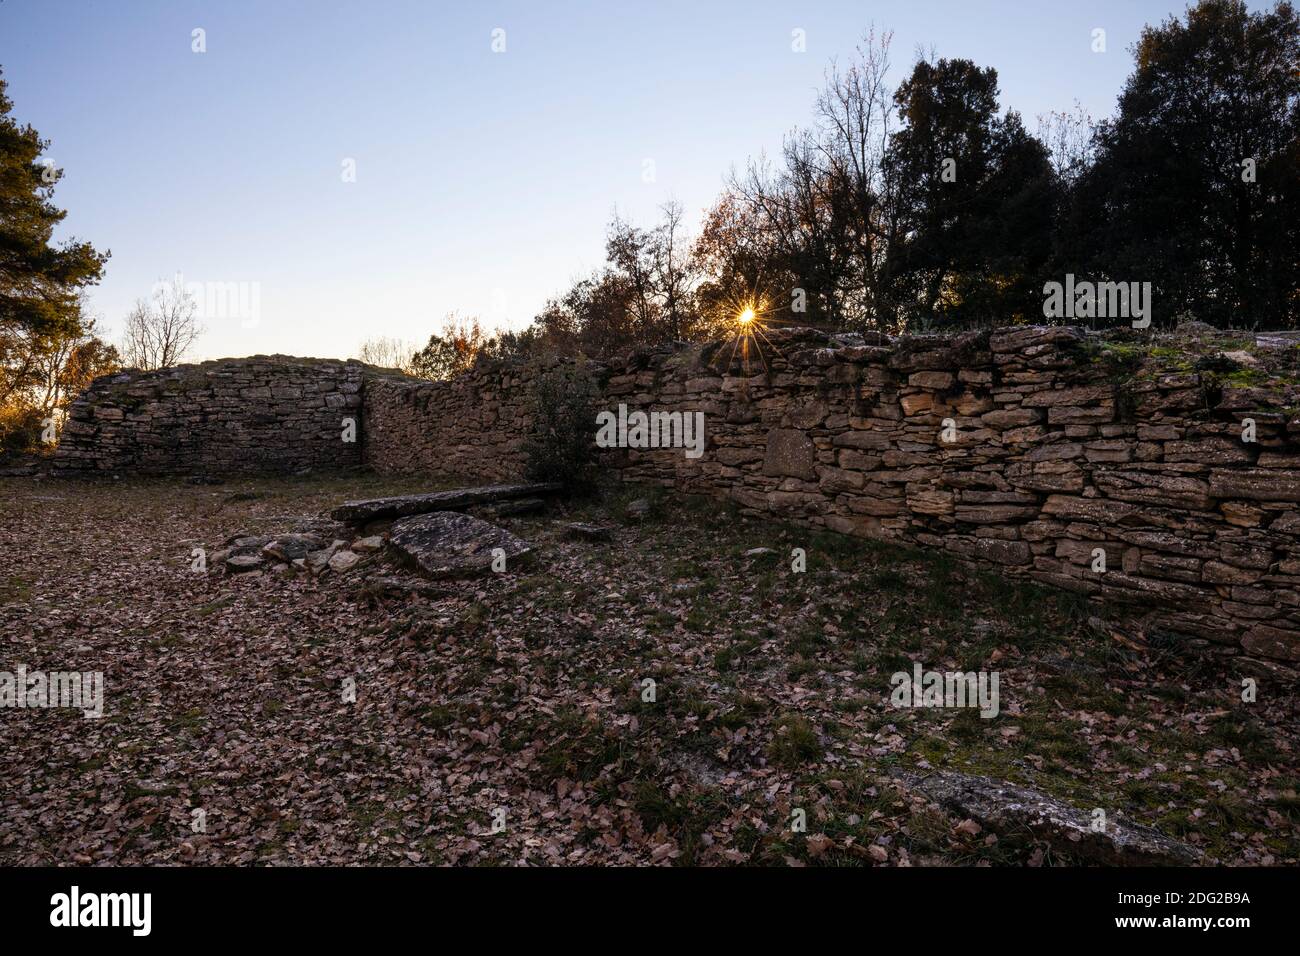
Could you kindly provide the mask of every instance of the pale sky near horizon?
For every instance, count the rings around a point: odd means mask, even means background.
[[[1003,109],[1018,109],[1032,132],[1038,114],[1079,103],[1097,118],[1109,115],[1133,63],[1129,49],[1143,26],[1184,12],[1183,0],[1027,3],[989,0],[593,2],[331,2],[0,0],[0,61],[17,118],[53,141],[47,155],[66,171],[54,201],[70,213],[57,236],[75,235],[113,253],[91,302],[113,340],[131,303],[177,272],[188,282],[257,288],[257,319],[209,315],[192,359],[277,352],[347,358],[372,334],[423,342],[450,310],[481,317],[486,327],[523,328],[547,300],[602,262],[605,227],[614,209],[645,225],[669,198],[681,201],[692,229],[719,192],[730,166],[779,147],[783,133],[805,122],[830,60],[846,60],[868,26],[893,31],[893,81],[907,70],[918,47],[998,69]],[[1093,29],[1106,29],[1106,53],[1091,51]],[[806,33],[806,53],[791,50],[794,29]],[[207,52],[192,52],[194,29],[202,28]],[[492,52],[495,29],[505,30],[505,52]],[[343,181],[347,160],[355,161],[355,182]]]

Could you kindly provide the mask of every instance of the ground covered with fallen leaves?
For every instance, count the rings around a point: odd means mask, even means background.
[[[0,710],[0,863],[9,864],[1050,864],[1077,862],[1017,833],[992,833],[943,811],[898,783],[899,775],[943,768],[998,777],[1159,829],[1228,864],[1298,863],[1296,672],[1263,662],[1199,655],[1098,619],[1098,609],[925,554],[741,517],[719,502],[651,496],[650,512],[635,521],[624,509],[635,488],[498,522],[535,545],[530,559],[505,573],[396,593],[373,582],[393,570],[375,554],[345,574],[194,572],[192,549],[217,547],[231,535],[282,531],[347,499],[432,489],[427,482],[361,476],[326,480],[260,480],[199,487],[180,481],[95,483],[0,479],[0,669],[104,671],[108,688],[101,720],[68,710]],[[890,676],[917,661],[927,668],[998,671],[1002,712],[990,720],[971,710],[893,708]],[[615,527],[608,543],[570,538],[564,521],[607,522]],[[791,549],[806,549],[807,571],[791,571]],[[1257,701],[1242,701],[1242,678],[1256,680]],[[793,810],[804,810],[807,832],[791,832]]]

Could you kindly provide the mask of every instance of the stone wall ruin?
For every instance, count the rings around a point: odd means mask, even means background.
[[[589,369],[603,383],[604,407],[704,413],[708,438],[704,456],[694,460],[676,450],[623,450],[605,455],[605,464],[621,478],[734,501],[746,512],[853,535],[939,549],[1004,573],[1134,608],[1158,608],[1150,623],[1167,634],[1264,656],[1300,660],[1300,347],[1286,338],[1156,345],[1131,333],[1110,337],[1065,327],[1022,327],[945,336],[864,339],[803,331],[773,332],[763,368],[727,367],[729,343],[641,352]],[[452,382],[371,387],[366,398],[366,463],[373,468],[495,480],[518,479],[525,463],[520,448],[531,426],[529,388],[539,370],[487,364]]]
[[[213,361],[144,373],[129,371],[96,379],[71,408],[52,462],[55,473],[74,474],[126,472],[151,475],[208,475],[291,474],[305,471],[356,468],[362,465],[361,442],[343,442],[344,418],[354,418],[359,431],[362,383],[369,367],[354,361],[305,359],[278,355]]]
[[[771,333],[762,368],[729,364],[729,343],[646,350],[587,368],[604,392],[600,407],[704,413],[708,439],[703,456],[689,459],[680,449],[608,451],[603,462],[618,478],[734,501],[745,512],[846,534],[938,549],[1015,578],[1033,580],[1148,613],[1150,628],[1224,651],[1300,661],[1300,348],[1294,340],[1202,338],[1171,346],[1129,334],[1105,335],[1064,327],[1019,327],[942,336],[830,336],[805,329]],[[523,476],[537,366],[489,361],[450,382],[421,382],[347,363],[261,357],[97,382],[74,410],[55,460],[61,470],[249,471],[365,465],[377,471],[419,473],[438,479],[509,481]],[[360,442],[346,447],[338,438],[344,412],[361,413]]]

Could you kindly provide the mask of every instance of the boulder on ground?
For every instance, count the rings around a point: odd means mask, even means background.
[[[263,548],[273,540],[273,536],[254,536],[241,532],[227,538],[223,547],[213,550],[209,556],[208,565],[212,568],[223,566],[229,571],[235,573],[256,569],[262,565],[264,559],[262,554]],[[231,558],[248,557],[256,560],[230,563]]]
[[[502,548],[508,562],[529,553],[532,546],[503,529],[469,515],[441,510],[435,513],[404,518],[394,523],[389,539],[389,548],[403,561],[412,565],[428,576],[438,578],[467,576],[484,573],[491,569],[495,549]]]
[[[308,554],[305,559],[305,566],[309,573],[315,576],[322,574],[330,565],[330,561],[343,546],[344,542],[340,540],[335,540],[326,547]]]
[[[476,505],[553,494],[563,489],[561,483],[519,483],[493,485],[413,495],[347,502],[332,511],[330,516],[337,520],[357,524],[383,519],[389,519],[431,513],[459,510]]]

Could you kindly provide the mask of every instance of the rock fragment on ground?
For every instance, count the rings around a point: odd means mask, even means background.
[[[419,579],[405,578],[393,576],[376,576],[366,580],[365,585],[374,592],[398,595],[416,595],[429,598],[444,598],[453,593],[445,587],[441,587]]]
[[[278,572],[306,571],[315,576],[330,570],[342,573],[357,565],[365,554],[375,553],[384,547],[383,536],[356,539],[350,548],[344,538],[333,538],[314,531],[295,531],[268,535],[251,535],[241,532],[228,536],[223,547],[209,554],[209,567],[223,568],[229,573],[242,573],[265,569]],[[325,522],[324,527],[329,528],[333,523]]]
[[[224,565],[227,571],[234,574],[245,573],[258,570],[263,566],[264,562],[258,554],[232,554],[224,559]]]
[[[273,539],[274,535],[252,535],[241,531],[227,537],[224,542],[224,546],[234,551],[243,550],[259,551]]]
[[[612,536],[612,529],[607,526],[578,522],[570,522],[563,526],[570,537],[594,541],[609,541]]]
[[[389,539],[389,548],[403,561],[415,567],[427,576],[436,578],[470,576],[491,570],[495,550],[501,548],[505,554],[507,563],[532,551],[529,544],[501,528],[469,515],[453,512],[442,511],[434,513],[405,518],[394,523]]]
[[[985,777],[940,770],[929,775],[899,774],[899,778],[910,789],[924,795],[947,810],[1000,834],[1029,834],[1057,849],[1104,865],[1189,865],[1203,862],[1203,852],[1154,829],[1122,820],[1107,811],[1104,830],[1096,828],[1094,814],[1041,792]]]
[[[342,547],[344,543],[340,540],[335,540],[327,547],[321,550],[312,552],[306,556],[306,568],[313,576],[321,574],[328,566],[332,558]]]
[[[475,505],[548,495],[559,492],[563,486],[559,483],[517,483],[484,486],[412,495],[348,502],[334,509],[330,514],[336,520],[357,524],[383,519],[388,519],[463,509]]]
[[[305,533],[289,533],[276,536],[262,547],[262,556],[288,563],[299,558],[304,558],[310,553],[325,547],[326,541],[320,535]]]
[[[353,567],[361,560],[361,556],[350,550],[338,550],[330,558],[327,563],[330,569],[340,573],[349,570]]]
[[[546,506],[546,502],[540,498],[527,498],[511,501],[500,502],[470,509],[471,513],[486,519],[518,516],[542,512]]]

